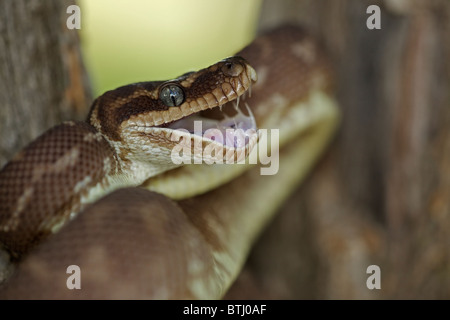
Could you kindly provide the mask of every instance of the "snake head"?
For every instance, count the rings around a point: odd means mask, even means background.
[[[161,167],[168,168],[177,166],[173,160],[173,149],[182,146],[185,151],[190,150],[189,158],[197,163],[198,157],[211,161],[230,160],[240,161],[249,154],[258,141],[258,134],[254,118],[246,103],[244,108],[240,105],[241,97],[251,90],[251,86],[257,79],[256,72],[243,57],[233,56],[196,72],[187,73],[173,80],[136,83],[108,91],[95,101],[87,120],[114,146],[119,157],[126,162],[146,162],[159,163]]]

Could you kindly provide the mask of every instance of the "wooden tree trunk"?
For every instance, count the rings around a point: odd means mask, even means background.
[[[52,0],[40,1],[18,0],[18,1],[0,1],[0,114],[0,168],[4,165],[16,152],[45,130],[63,120],[84,118],[91,99],[87,84],[88,83],[81,60],[77,30],[69,30],[66,26],[66,20],[69,16],[65,9],[75,1],[62,1]]]
[[[28,143],[47,129],[65,120],[81,120],[86,116],[91,100],[87,77],[81,59],[77,30],[70,30],[66,27],[67,9],[74,1],[45,0],[47,1],[13,0],[0,1],[0,138],[0,168]],[[0,284],[11,270],[7,267],[9,259],[4,251],[0,250]]]
[[[306,1],[265,1],[262,28],[288,20],[305,24],[325,42],[335,66],[339,101],[344,116],[339,134],[326,156],[292,197],[263,235],[249,258],[246,268],[229,293],[228,298],[450,298],[450,20],[450,2],[444,0],[386,1],[334,0]],[[366,9],[371,3],[381,7],[381,30],[367,30],[366,25]],[[368,265],[379,265],[381,272],[381,289],[368,290],[365,282],[369,276],[366,272]]]

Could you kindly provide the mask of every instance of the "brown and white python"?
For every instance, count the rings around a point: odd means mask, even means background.
[[[105,93],[95,101],[86,122],[67,122],[46,132],[13,158],[0,172],[0,241],[17,265],[16,270],[0,291],[0,298],[107,299],[111,298],[172,299],[180,298],[213,299],[222,297],[239,273],[254,240],[295,186],[308,171],[329,141],[338,123],[339,113],[333,98],[330,68],[322,51],[312,37],[297,27],[285,26],[261,36],[234,57],[228,58],[200,71],[186,74],[174,80],[149,82],[128,85]],[[233,125],[247,129],[279,129],[280,156],[279,169],[275,175],[261,175],[258,164],[207,164],[175,165],[171,159],[171,150],[180,142],[173,137],[184,136],[185,142],[190,140],[193,153],[212,145],[235,159],[246,151],[257,152],[261,145],[276,141],[261,138],[256,147],[257,131],[250,131],[233,142],[213,140],[192,133],[193,120],[202,120],[203,129],[216,128],[221,132]],[[81,289],[68,290],[66,283],[69,265],[78,265],[81,271]],[[251,111],[244,109],[242,101],[244,96]],[[189,129],[190,134],[180,133],[181,128]]]

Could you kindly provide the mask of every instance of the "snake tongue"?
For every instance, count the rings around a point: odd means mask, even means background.
[[[223,134],[223,131],[218,129],[209,129],[203,134],[203,138],[204,137],[230,147],[238,148],[242,148],[246,146],[249,142],[250,136],[245,131],[241,129],[231,130],[225,130],[225,134]]]

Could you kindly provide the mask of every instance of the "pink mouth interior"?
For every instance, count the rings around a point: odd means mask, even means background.
[[[244,114],[239,105],[239,100],[236,102],[230,102],[222,106],[203,112],[197,113],[171,123],[166,127],[172,129],[184,129],[188,131],[192,134],[198,135],[222,144],[228,147],[241,148],[246,146],[249,142],[250,137],[255,133],[257,129],[254,116],[246,103],[245,106],[248,114]]]

